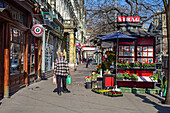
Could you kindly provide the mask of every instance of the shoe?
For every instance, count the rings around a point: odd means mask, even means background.
[[[61,96],[61,92],[58,92],[58,95]]]
[[[70,93],[72,92],[67,89],[62,92],[64,93]]]

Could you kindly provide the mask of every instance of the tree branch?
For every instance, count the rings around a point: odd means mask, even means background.
[[[125,0],[131,7],[131,13],[129,14],[133,15],[133,5],[129,0]]]
[[[163,12],[156,13],[145,20],[140,24],[142,25],[147,21],[151,19],[155,16],[159,15],[163,13],[166,13],[166,11],[161,11]]]
[[[167,6],[168,8],[167,4],[167,0],[163,0],[164,5],[165,9],[166,12],[168,10]]]

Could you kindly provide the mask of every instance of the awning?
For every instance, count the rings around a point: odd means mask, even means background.
[[[134,37],[126,35],[118,31],[112,34],[100,37],[97,38],[103,40],[107,40],[120,39],[137,39],[137,37]]]

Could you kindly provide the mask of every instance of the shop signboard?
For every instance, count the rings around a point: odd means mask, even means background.
[[[36,37],[41,37],[43,35],[44,29],[42,25],[40,24],[37,24],[33,25],[33,26],[31,30],[31,33]]]
[[[41,12],[43,16],[43,20],[46,21],[54,22],[53,21],[53,19],[56,18],[58,19],[58,15],[53,13],[53,11],[45,12],[41,11],[43,12]]]
[[[102,41],[101,47],[104,48],[113,48],[113,42],[111,41]]]
[[[140,22],[140,16],[118,16],[118,22]]]

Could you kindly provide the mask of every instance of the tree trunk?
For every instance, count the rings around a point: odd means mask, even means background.
[[[167,5],[166,18],[167,23],[166,21],[167,25],[167,32],[168,46],[168,63],[169,61],[168,69],[168,73],[167,82],[168,80],[167,85],[167,91],[165,100],[165,104],[166,104],[170,105],[170,88],[169,90],[170,86],[170,5]],[[170,2],[167,3],[170,4]]]

